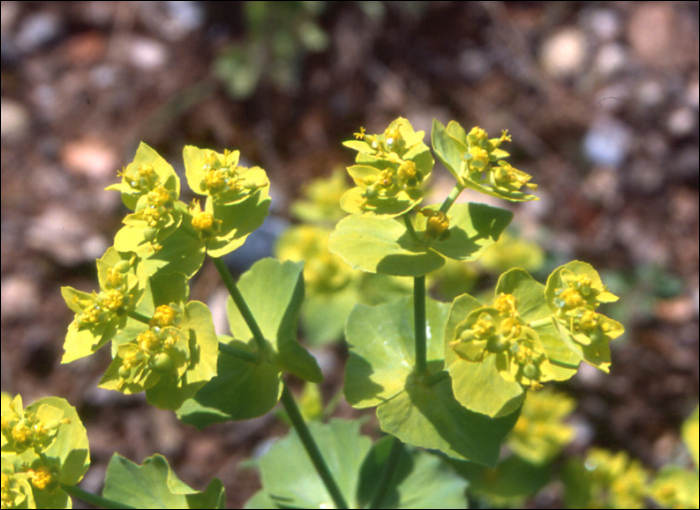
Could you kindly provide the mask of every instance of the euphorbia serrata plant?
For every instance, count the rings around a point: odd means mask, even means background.
[[[344,334],[350,348],[343,391],[348,402],[356,408],[375,407],[385,438],[375,443],[360,435],[358,425],[337,420],[307,427],[283,376],[287,373],[316,384],[323,378],[316,359],[297,340],[297,323],[304,297],[303,263],[261,259],[235,283],[221,257],[240,247],[268,214],[270,184],[264,169],[239,166],[239,152],[184,147],[184,161],[189,187],[206,201],[180,202],[180,180],[171,165],[143,142],[115,186],[130,211],[112,246],[97,263],[100,290],[89,294],[64,286],[62,295],[76,315],[66,334],[64,363],[90,355],[109,343],[113,360],[98,385],[128,394],[144,391],[150,404],[175,411],[180,419],[201,429],[213,423],[261,417],[281,401],[296,433],[275,445],[260,462],[263,487],[247,507],[400,507],[419,501],[423,506],[464,505],[464,481],[453,474],[445,474],[440,459],[414,447],[433,450],[452,458],[495,467],[503,439],[516,422],[527,392],[574,376],[582,360],[606,372],[610,365],[609,342],[624,333],[621,325],[598,312],[599,304],[615,301],[592,266],[577,260],[555,270],[544,286],[520,268],[501,274],[492,299],[483,302],[465,293],[446,304],[426,297],[425,276],[450,260],[473,261],[497,240],[513,217],[511,211],[483,204],[454,202],[466,187],[506,201],[536,201],[530,176],[508,163],[502,145],[511,139],[507,133],[491,139],[481,127],[466,131],[454,120],[445,127],[435,120],[432,132],[433,152],[455,178],[455,187],[441,204],[422,204],[434,164],[433,153],[407,119],[398,118],[378,135],[361,130],[345,145],[358,153],[348,170],[356,186],[344,193],[339,202],[348,215],[338,223],[327,245],[352,267],[366,272],[414,278],[413,295],[375,306],[357,304],[348,318]],[[96,499],[75,487],[89,464],[84,430],[72,408],[56,398],[23,410],[20,400],[3,400],[3,507],[31,507],[41,501],[65,507],[71,504],[65,493]],[[223,489],[217,480],[200,494],[175,479],[162,457],[152,457],[141,468],[117,456],[109,467],[102,505],[128,504],[143,507],[147,491],[129,490],[124,486],[143,476],[152,481],[162,506],[223,507]],[[217,335],[207,305],[189,299],[189,281],[209,255],[231,295],[226,308],[231,335]],[[317,273],[314,285],[327,290],[340,287],[337,271]]]

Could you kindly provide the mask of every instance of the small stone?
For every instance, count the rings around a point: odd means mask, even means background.
[[[635,94],[639,102],[644,106],[650,108],[657,106],[663,102],[666,98],[666,93],[663,86],[658,81],[652,80],[646,80],[636,88]]]
[[[167,61],[169,56],[166,46],[155,40],[144,38],[133,38],[126,44],[127,57],[132,64],[136,67],[145,70],[151,70],[163,67]]]
[[[628,27],[628,39],[635,53],[648,63],[654,63],[663,64],[669,60],[668,56],[674,51],[674,28],[675,24],[674,7],[670,4],[663,2],[651,2],[639,5],[637,9],[634,9]]]
[[[663,321],[678,324],[682,324],[693,319],[697,314],[695,305],[692,298],[688,296],[684,296],[674,299],[660,300],[656,303],[655,310],[656,317]]]
[[[1,286],[1,307],[0,311],[3,321],[25,318],[31,318],[39,308],[40,301],[41,301],[37,285],[30,279],[24,276],[11,276],[3,279]]]
[[[545,71],[550,75],[556,78],[564,78],[574,76],[582,71],[586,58],[587,53],[585,36],[581,30],[574,28],[567,28],[550,37],[543,43],[540,56],[541,63]]]
[[[611,118],[603,118],[598,120],[594,121],[584,139],[584,151],[587,157],[596,164],[615,167],[619,167],[624,161],[627,156],[631,139],[631,134],[629,128],[621,122]]]
[[[595,58],[594,65],[595,70],[599,73],[606,76],[611,75],[623,69],[628,59],[627,52],[621,44],[611,43],[602,47],[598,52]]]
[[[679,138],[687,136],[696,131],[698,126],[698,121],[697,112],[694,112],[689,106],[676,109],[670,113],[667,123],[667,128],[670,134]]]
[[[83,217],[60,206],[50,206],[39,217],[35,218],[27,230],[26,239],[28,246],[37,250],[48,254],[59,263],[65,266],[70,266],[100,258],[109,245],[107,241],[103,236],[94,234],[88,229],[86,221]]]
[[[619,16],[617,12],[611,9],[597,9],[589,13],[585,25],[599,40],[606,41],[610,41],[618,37],[621,31],[621,25]]]
[[[54,14],[50,12],[40,12],[30,16],[23,21],[15,38],[15,43],[18,50],[22,53],[30,53],[37,50],[51,41],[59,37],[63,31],[62,21]]]
[[[3,98],[0,102],[0,136],[3,141],[8,141],[20,139],[27,133],[30,127],[30,116],[26,109],[18,102]]]
[[[104,181],[116,179],[116,174],[118,161],[118,157],[112,148],[108,145],[98,140],[92,139],[82,139],[66,143],[62,151],[61,158],[64,165],[73,173],[85,176],[96,181]]]

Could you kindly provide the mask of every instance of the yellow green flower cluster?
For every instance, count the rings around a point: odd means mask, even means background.
[[[434,162],[429,148],[422,142],[424,131],[415,132],[409,121],[403,118],[397,118],[382,134],[367,135],[363,127],[355,136],[358,140],[345,142],[344,145],[358,151],[355,165],[348,167],[348,171],[357,186],[346,192],[341,198],[341,207],[347,212],[353,214],[363,213],[393,217],[404,213],[411,209],[421,201],[423,195],[422,186],[431,173]]]
[[[490,305],[474,310],[457,327],[455,337],[450,344],[459,356],[469,361],[483,361],[485,356],[495,355],[497,368],[502,377],[508,381],[515,382],[527,387],[539,387],[540,383],[553,379],[550,365],[544,348],[537,333],[522,320],[518,311],[515,295],[502,293]]]

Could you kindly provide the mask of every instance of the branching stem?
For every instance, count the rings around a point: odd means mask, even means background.
[[[264,336],[255,319],[224,262],[221,258],[215,257],[210,257],[213,262],[241,315],[248,326],[253,336],[258,348],[261,352],[265,350],[266,342]]]
[[[343,509],[349,508],[336,482],[306,424],[290,391],[283,380],[283,389],[281,397],[281,401],[298,435],[312,462],[333,500],[336,508]],[[244,299],[224,262],[221,258],[212,258],[213,262],[239,311],[247,324],[261,352],[264,350],[266,342],[258,324]],[[223,353],[230,349],[222,349],[219,343]]]

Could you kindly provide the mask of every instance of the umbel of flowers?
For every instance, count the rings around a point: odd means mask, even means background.
[[[263,223],[269,204],[269,180],[260,167],[247,168],[239,165],[239,151],[220,153],[188,146],[184,150],[186,174],[192,191],[207,198],[203,211],[197,199],[188,205],[180,201],[180,180],[171,166],[150,147],[142,142],[133,161],[120,173],[121,182],[106,189],[121,191],[122,201],[132,212],[126,216],[123,228],[116,234],[114,244],[97,263],[100,290],[89,294],[65,286],[62,291],[66,303],[76,314],[66,337],[63,362],[69,362],[91,354],[110,342],[113,360],[100,382],[101,387],[128,393],[145,392],[150,402],[162,408],[177,409],[217,374],[218,341],[209,310],[203,303],[189,300],[189,279],[202,265],[206,253],[216,258],[241,246],[249,234]]]
[[[415,357],[407,361],[412,370],[382,368],[377,359],[405,352],[405,347],[392,348],[386,338],[379,338],[363,324],[366,314],[352,313],[345,328],[351,354],[346,373],[346,398],[357,407],[377,406],[381,427],[406,441],[419,440],[425,447],[438,447],[440,440],[417,439],[413,430],[421,429],[420,423],[398,423],[392,419],[403,396],[416,404],[411,388],[423,381],[442,381],[450,386],[449,395],[432,395],[450,409],[453,401],[463,408],[497,419],[506,419],[521,407],[528,389],[540,389],[546,382],[566,380],[575,374],[582,360],[606,372],[610,364],[609,342],[624,333],[623,326],[597,311],[600,304],[614,301],[618,298],[608,291],[591,265],[576,260],[553,271],[545,287],[522,269],[513,269],[500,276],[493,299],[484,303],[465,293],[448,305],[438,304],[432,324],[429,305],[426,319],[415,321],[415,343],[426,342],[427,347],[416,350]],[[342,196],[340,204],[349,215],[338,223],[330,239],[330,249],[354,268],[374,273],[414,277],[418,288],[424,275],[442,266],[447,258],[471,262],[497,240],[513,216],[507,210],[476,203],[454,203],[461,192],[468,188],[512,202],[536,200],[531,176],[507,162],[508,153],[501,147],[512,138],[505,132],[493,139],[479,126],[467,131],[453,121],[446,126],[434,121],[431,141],[436,156],[455,177],[455,187],[442,204],[423,205],[424,187],[432,172],[433,158],[429,148],[423,142],[423,132],[415,132],[408,120],[401,118],[392,122],[382,134],[368,135],[363,128],[346,146],[357,151],[356,164],[346,169],[357,185]],[[417,302],[420,292],[415,290],[413,320],[425,313]],[[391,324],[399,321],[388,305],[383,319]]]

